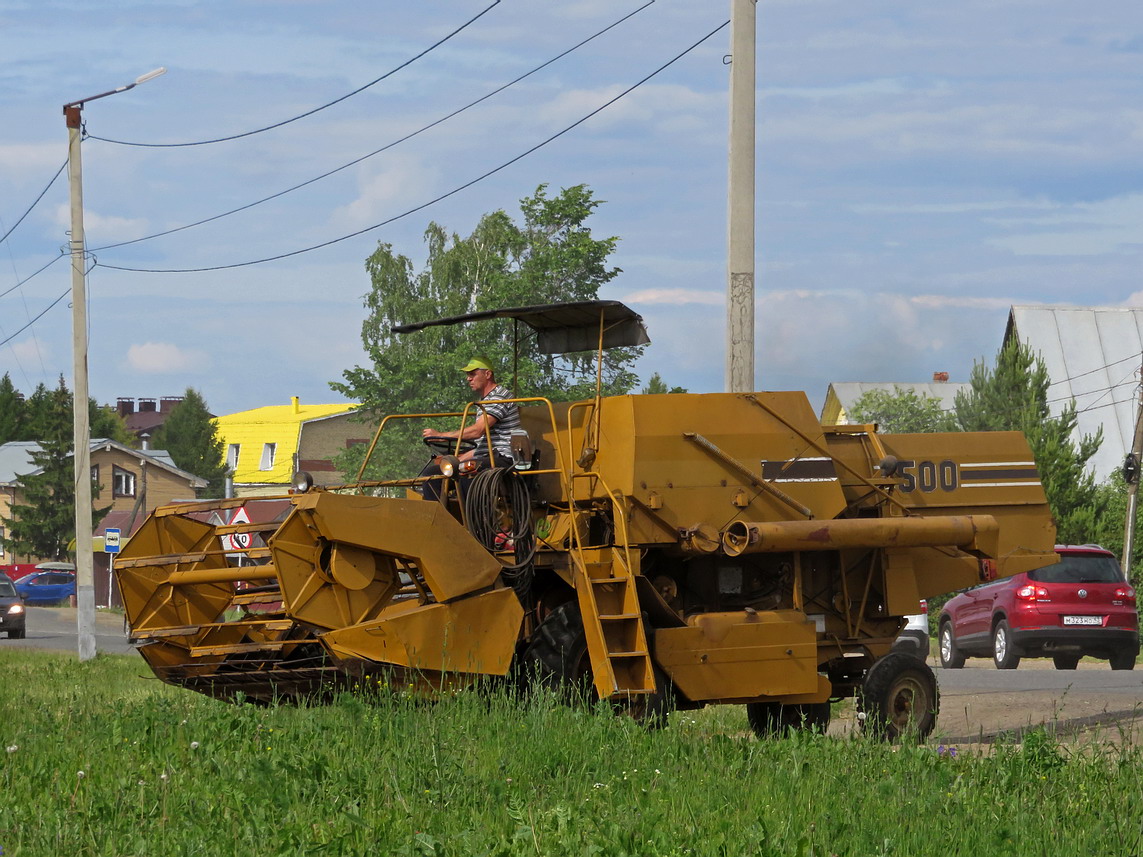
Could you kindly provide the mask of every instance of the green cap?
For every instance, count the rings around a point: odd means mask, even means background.
[[[485,356],[474,356],[465,366],[461,367],[461,371],[467,372],[479,369],[494,371],[490,361]]]

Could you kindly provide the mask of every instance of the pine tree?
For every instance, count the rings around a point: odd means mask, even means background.
[[[14,386],[9,375],[6,372],[0,380],[0,444],[21,439],[21,435],[25,406],[22,398]]]
[[[217,435],[217,428],[202,396],[194,389],[188,387],[182,401],[172,409],[166,420],[154,435],[153,444],[156,449],[165,449],[178,467],[208,481],[207,496],[223,497],[227,470],[224,458],[223,442]]]
[[[6,529],[6,537],[2,539],[5,549],[15,554],[53,560],[65,560],[75,532],[75,500],[71,397],[61,378],[59,387],[49,392],[41,384],[38,390],[36,436],[40,449],[31,455],[33,468],[38,468],[40,472],[20,478],[23,502],[10,506],[11,518],[0,518]],[[93,527],[107,513],[107,508],[92,511]],[[98,486],[93,486],[93,497],[98,496]]]

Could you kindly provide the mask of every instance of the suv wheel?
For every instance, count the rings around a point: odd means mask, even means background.
[[[993,657],[996,667],[1001,670],[1016,669],[1020,662],[1021,656],[1013,642],[1010,626],[1005,619],[1000,619],[993,630]]]
[[[1136,660],[1136,653],[1129,649],[1128,651],[1116,653],[1110,657],[1110,665],[1112,670],[1133,670]]]
[[[965,656],[957,647],[954,641],[951,620],[945,619],[940,626],[938,638],[940,660],[942,667],[949,669],[961,669],[965,663]]]

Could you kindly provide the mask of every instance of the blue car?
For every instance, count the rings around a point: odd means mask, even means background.
[[[18,579],[15,583],[15,589],[28,605],[56,604],[67,600],[76,594],[76,580],[73,568],[70,564],[58,563],[45,563],[37,566],[36,570]]]

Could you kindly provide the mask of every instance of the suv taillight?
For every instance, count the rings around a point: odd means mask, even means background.
[[[1121,600],[1135,604],[1135,590],[1129,586],[1122,586],[1117,588],[1114,595],[1114,600],[1119,601]]]
[[[921,598],[920,603],[920,613],[924,615],[928,614],[927,600]]]
[[[1027,584],[1016,590],[1015,595],[1019,599],[1028,601],[1039,600],[1049,600],[1049,594],[1046,588],[1041,586],[1036,586],[1032,584]]]

